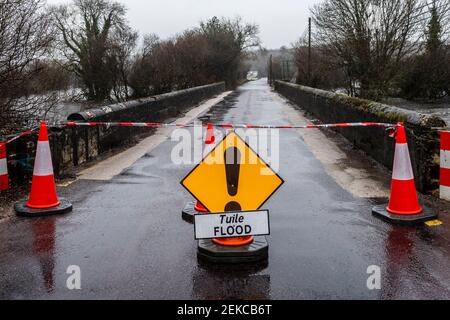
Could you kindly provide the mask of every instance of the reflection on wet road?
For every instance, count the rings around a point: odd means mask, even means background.
[[[109,181],[80,180],[61,190],[61,195],[71,199],[75,209],[70,215],[33,220],[14,218],[0,224],[0,299],[62,299],[66,298],[161,299],[384,299],[450,298],[450,246],[448,226],[409,228],[391,226],[371,216],[371,208],[377,200],[354,197],[340,186],[325,170],[296,131],[280,131],[280,174],[287,183],[263,206],[271,211],[271,234],[269,238],[269,261],[266,265],[222,267],[200,264],[197,260],[193,226],[181,220],[181,211],[187,201],[192,200],[179,182],[194,165],[174,165],[169,157],[176,142],[166,141],[147,154],[120,175]],[[243,86],[200,119],[205,122],[284,124],[288,122],[286,111],[293,107],[270,90],[263,79]],[[372,291],[367,288],[367,268],[373,265],[380,266],[382,271],[382,289]],[[66,288],[67,268],[77,264],[81,269],[81,290],[70,290]]]

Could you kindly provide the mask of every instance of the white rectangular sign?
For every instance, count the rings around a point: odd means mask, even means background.
[[[264,210],[262,211],[230,212],[223,213],[203,214],[195,215],[194,219],[195,237],[197,240],[202,239],[225,238],[248,236],[255,236],[270,235],[269,217],[269,210]]]

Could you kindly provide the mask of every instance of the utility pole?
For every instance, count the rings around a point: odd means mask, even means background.
[[[272,59],[272,55],[271,53],[269,60],[269,71],[268,69],[269,73],[268,77],[269,79],[269,84],[272,85],[273,83],[273,72]]]
[[[312,25],[312,21],[311,16],[308,20],[308,60],[307,71],[307,75],[308,85],[310,84],[311,74],[311,35]]]
[[[286,60],[286,80],[288,81],[292,80],[290,78],[290,61],[288,60]]]

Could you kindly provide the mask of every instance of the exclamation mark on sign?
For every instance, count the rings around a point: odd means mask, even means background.
[[[240,151],[235,147],[231,147],[225,150],[224,156],[227,184],[227,188],[229,195],[234,197],[238,194],[239,178],[240,169],[241,155]],[[240,204],[234,201],[230,201],[225,207],[224,211],[241,211],[241,207]]]

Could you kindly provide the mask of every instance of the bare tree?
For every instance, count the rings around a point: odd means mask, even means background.
[[[111,40],[109,56],[109,64],[111,71],[113,91],[114,96],[117,101],[125,101],[130,99],[131,93],[130,94],[129,77],[133,62],[132,59],[135,48],[137,44],[138,33],[127,27],[119,30],[115,33],[113,35]]]
[[[209,20],[201,23],[199,30],[206,38],[211,51],[209,59],[209,65],[211,72],[215,75],[217,80],[226,81],[229,87],[234,87],[237,83],[239,70],[243,61],[246,56],[248,49],[260,46],[260,40],[258,35],[259,31],[259,27],[254,24],[244,23],[240,17],[234,19],[220,18],[214,17]]]
[[[309,56],[308,42],[301,38],[294,46],[294,51],[295,63],[297,68],[296,81],[299,84],[323,89],[330,90],[347,88],[347,93],[351,93],[348,89],[351,85],[345,75],[345,71],[342,67],[340,60],[333,56],[327,55],[325,50],[315,46],[311,48],[311,56]]]
[[[89,100],[102,101],[110,98],[111,90],[115,87],[114,80],[118,78],[114,72],[119,72],[113,64],[120,60],[125,61],[123,55],[127,55],[131,52],[123,47],[118,51],[117,46],[133,45],[135,41],[135,34],[131,32],[125,21],[125,7],[118,3],[105,0],[75,0],[73,4],[60,6],[53,9],[53,14],[60,36],[60,49],[68,61],[70,67],[83,82],[85,93]],[[113,53],[118,53],[122,57],[113,57]]]
[[[144,35],[144,40],[140,50],[135,56],[130,75],[129,80],[130,85],[133,91],[133,97],[138,98],[149,96],[154,94],[154,86],[153,86],[156,69],[152,56],[159,46],[161,41],[158,36],[154,34]]]
[[[37,96],[31,96],[28,91],[30,80],[41,71],[40,65],[36,62],[46,57],[49,53],[53,39],[52,24],[45,11],[43,0],[1,0],[0,5],[0,128],[4,131],[14,130],[23,125],[28,121],[35,120],[45,112],[45,108],[50,108],[55,102],[55,95]]]
[[[200,33],[195,30],[186,31],[176,39],[174,56],[175,58],[177,84],[179,88],[187,88],[214,82],[215,78],[209,71],[208,64],[209,56],[210,52],[206,38]]]
[[[427,11],[423,16],[422,20],[426,21],[423,34],[424,39],[421,52],[417,55],[408,58],[402,77],[401,82],[402,95],[410,99],[417,98],[432,100],[436,100],[450,95],[450,49],[446,41],[448,41],[450,2],[446,1],[436,0],[429,5]]]
[[[314,22],[317,28],[315,36],[316,43],[325,50],[327,54],[337,58],[348,75],[351,93],[356,93],[356,87],[359,86],[359,95],[377,99],[389,90],[390,83],[397,73],[402,59],[417,48],[416,43],[419,24],[417,19],[424,7],[419,0],[327,0],[321,4],[316,5],[312,11]]]
[[[140,97],[211,83],[217,81],[226,81],[229,87],[235,86],[239,78],[245,77],[249,67],[243,62],[249,48],[259,45],[258,27],[251,24],[245,24],[239,17],[233,20],[214,18],[201,24],[199,28],[188,30],[171,39],[162,41],[153,35],[145,37],[143,48],[136,57],[130,78],[130,83],[135,97]]]

